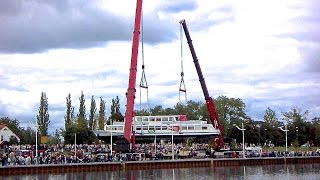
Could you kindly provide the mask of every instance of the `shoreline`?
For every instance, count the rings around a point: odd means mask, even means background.
[[[41,174],[52,173],[56,174],[76,172],[90,172],[113,171],[143,170],[148,169],[160,169],[183,168],[213,167],[240,166],[269,165],[276,164],[303,164],[320,163],[320,157],[308,156],[304,157],[278,157],[256,158],[237,158],[231,159],[227,158],[215,159],[189,159],[167,160],[134,161],[119,162],[89,163],[65,164],[52,164],[30,165],[6,166],[0,167],[0,176],[12,176],[16,175],[37,174]]]

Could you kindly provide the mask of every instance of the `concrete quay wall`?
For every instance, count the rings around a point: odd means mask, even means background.
[[[209,167],[244,166],[264,165],[281,164],[301,164],[320,163],[320,157],[279,157],[277,158],[249,158],[241,159],[243,158],[231,159],[194,159],[172,160],[146,161],[137,161],[117,162],[95,163],[66,164],[33,165],[29,166],[20,165],[18,166],[10,166],[0,167],[0,176],[8,176],[30,174],[40,174],[47,173],[45,174],[58,173],[86,172],[117,171],[134,170],[157,169],[186,168]]]

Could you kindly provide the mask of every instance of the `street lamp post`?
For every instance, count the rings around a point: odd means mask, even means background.
[[[156,130],[154,131],[155,135],[154,138],[155,136],[154,142],[155,154],[157,153],[157,141]]]
[[[261,137],[260,139],[261,134],[260,136],[260,130],[261,126],[259,125],[256,126],[259,128],[259,138],[258,142],[259,146],[261,146],[260,142],[261,143],[260,141]]]
[[[245,158],[245,142],[244,131],[247,129],[244,129],[244,126],[242,122],[242,128],[241,128],[235,124],[233,124],[237,129],[242,131],[242,137],[243,143],[242,141],[243,145],[242,144],[243,151],[243,158]]]
[[[31,121],[30,124],[32,124],[35,128],[35,163],[38,164],[38,129],[41,125],[38,124],[37,119],[36,120],[34,125]]]
[[[38,164],[38,130],[39,126],[36,121],[35,130],[35,151],[36,155],[35,153],[36,164]]]
[[[171,136],[172,146],[172,160],[174,160],[174,147],[173,140],[174,140],[173,137],[174,139],[173,132],[173,125],[171,125],[171,134],[172,138]]]
[[[264,131],[265,129],[264,133],[265,132],[264,134],[265,146],[267,145],[267,136],[266,135],[267,129],[265,127]]]
[[[174,129],[174,128],[173,124],[167,124],[170,129],[171,127],[171,141],[172,155],[172,160],[174,160],[174,143],[173,145],[174,138],[174,133],[173,135],[174,131],[173,133]]]
[[[294,127],[296,128],[296,137],[298,143],[298,130],[299,132],[298,127]]]
[[[286,154],[287,152],[287,132],[290,130],[287,129],[287,125],[285,125],[285,129],[281,128],[283,127],[278,127],[281,131],[285,132],[286,148],[285,146],[285,148]]]
[[[74,148],[75,154],[75,160],[77,160],[76,155],[77,157],[77,147],[76,146],[77,142],[76,138],[77,140],[76,134],[75,132],[75,137],[74,141],[75,139],[74,143],[75,149]]]
[[[113,131],[113,125],[111,125],[110,136],[110,151],[111,159],[114,159],[112,158],[113,152],[113,148],[112,150],[113,142],[113,133],[112,135]]]

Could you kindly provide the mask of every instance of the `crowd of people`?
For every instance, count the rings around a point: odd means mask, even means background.
[[[22,165],[45,164],[54,164],[77,163],[109,162],[114,161],[135,161],[164,159],[202,157],[214,157],[214,150],[204,143],[193,143],[187,146],[187,145],[180,143],[172,145],[171,143],[166,143],[136,144],[134,152],[111,152],[110,144],[102,144],[94,144],[90,145],[86,144],[82,144],[78,145],[70,144],[65,145],[61,144],[53,145],[49,146],[43,145],[36,148],[31,145],[15,145],[4,147],[0,153],[0,162],[2,166]],[[274,151],[254,153],[247,151],[245,155],[247,157],[270,157],[293,156],[320,156],[320,151],[286,152],[278,152]],[[232,158],[242,157],[238,151],[238,155],[235,151],[230,153]],[[36,158],[36,150],[38,155]],[[172,149],[174,153],[172,155]]]
[[[135,160],[158,159],[166,155],[171,156],[172,152],[172,145],[167,143],[158,144],[136,144],[135,148],[134,153],[130,152],[130,153],[115,152],[111,153],[111,149],[110,144],[79,144],[81,145],[67,144],[65,145],[61,144],[48,146],[44,145],[38,146],[36,151],[35,146],[29,145],[14,145],[5,147],[0,154],[0,161],[2,166],[13,165],[49,164],[79,163],[98,162],[121,161]],[[188,148],[188,152],[192,153],[196,151],[204,151],[209,148],[207,144],[195,144]],[[174,153],[176,156],[186,149],[182,144],[173,144]],[[38,155],[36,159],[36,154]]]

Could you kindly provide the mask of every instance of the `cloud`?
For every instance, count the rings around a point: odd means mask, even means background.
[[[197,3],[195,1],[189,0],[181,0],[179,1],[173,1],[175,2],[170,1],[164,6],[160,9],[162,9],[162,11],[169,13],[178,13],[182,11],[192,11],[196,9],[197,7]]]
[[[3,117],[7,117],[8,115],[8,111],[7,104],[6,104],[0,100],[0,116]]]
[[[220,95],[242,99],[247,104],[246,113],[254,119],[261,120],[266,107],[270,107],[277,112],[280,120],[282,111],[289,111],[291,107],[297,106],[310,111],[310,117],[319,116],[318,90],[320,86],[319,63],[318,14],[318,6],[303,1],[285,0],[280,2],[275,0],[257,2],[249,0],[239,2],[230,0],[216,1],[206,0],[190,1],[153,0],[155,1],[144,1],[143,26],[145,71],[149,87],[148,92],[150,107],[161,104],[163,108],[172,107],[179,101],[178,89],[180,81],[181,61],[179,31],[179,20],[186,19],[188,26],[210,95],[214,98]],[[106,102],[108,116],[111,99],[119,95],[122,113],[125,113],[126,94],[130,64],[135,5],[135,1],[125,0],[120,2],[111,0],[95,1],[70,0],[66,1],[50,1],[32,0],[30,1],[5,1],[0,8],[1,26],[0,32],[3,38],[0,43],[0,98],[1,113],[5,116],[11,116],[26,124],[36,116],[41,92],[46,92],[49,102],[50,119],[52,123],[51,131],[58,127],[63,127],[66,96],[70,93],[77,114],[80,92],[84,91],[87,111],[89,110],[91,95],[94,95],[98,106],[99,97],[103,97]],[[183,63],[188,100],[205,101],[189,49],[185,39],[183,39]],[[141,75],[142,55],[140,46],[137,74],[137,85]],[[135,109],[139,109],[140,94],[137,86]],[[142,91],[142,105],[146,108],[147,103],[146,92]]]
[[[131,23],[134,19],[117,15],[107,11],[99,6],[99,1],[83,1],[79,0],[65,1],[41,1],[37,0],[23,1],[15,1],[7,0],[3,2],[1,8],[7,10],[1,12],[0,32],[2,39],[0,43],[0,52],[5,53],[29,53],[44,52],[50,49],[65,48],[72,48],[81,49],[100,46],[111,41],[130,41],[132,36],[132,31]],[[163,22],[158,23],[154,23],[158,17],[151,13],[150,16],[145,15],[145,22],[150,25],[145,26],[145,33],[150,32],[145,37],[145,42],[156,43],[170,41],[175,35],[170,29],[168,25]]]

